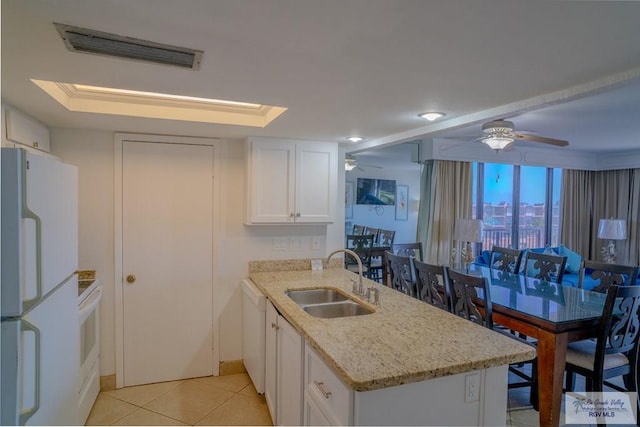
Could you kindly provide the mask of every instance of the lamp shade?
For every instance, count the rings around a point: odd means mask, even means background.
[[[602,239],[617,240],[623,240],[627,238],[626,231],[626,220],[622,219],[612,219],[601,219],[599,223],[598,234],[598,238]]]
[[[459,241],[472,242],[481,242],[483,239],[483,225],[482,220],[474,219],[458,219],[455,224],[454,233],[454,239]]]

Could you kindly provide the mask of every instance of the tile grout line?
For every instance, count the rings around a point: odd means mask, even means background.
[[[197,425],[197,424],[213,412],[221,407],[230,400],[240,394],[239,392],[232,392],[234,393],[232,396],[225,400],[219,405],[208,412],[194,423],[193,426]],[[228,391],[230,390],[225,390]]]

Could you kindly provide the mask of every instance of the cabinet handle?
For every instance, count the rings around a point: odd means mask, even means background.
[[[271,327],[276,330],[278,330],[281,328],[278,325],[272,322]]]
[[[295,216],[293,212],[291,214],[290,212],[290,217],[294,218],[293,217]]]
[[[301,213],[299,211],[297,214],[296,212],[296,217],[301,217]]]
[[[319,382],[315,380],[314,379],[314,384],[315,384],[326,399],[329,399],[330,395],[331,397],[331,392],[326,390],[323,382]]]

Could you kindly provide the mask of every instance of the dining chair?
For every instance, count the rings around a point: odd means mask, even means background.
[[[499,328],[495,328],[493,321],[489,284],[484,277],[465,274],[446,267],[446,274],[449,284],[449,294],[451,302],[452,313],[458,315],[518,341],[536,348],[535,344]],[[509,365],[509,371],[523,379],[525,381],[508,383],[508,388],[531,387],[530,400],[535,410],[538,406],[537,367],[537,357],[524,363],[532,363],[530,377],[521,369],[523,364]],[[483,308],[482,313],[478,308],[479,303]],[[479,290],[483,296],[477,295]]]
[[[379,229],[378,240],[377,244],[379,245],[377,246],[386,246],[391,247],[393,243],[395,236],[395,231],[391,230]]]
[[[567,258],[566,256],[554,255],[527,251],[524,260],[524,264],[522,272],[523,276],[544,280],[544,281],[558,284],[562,283],[562,279],[564,274]]]
[[[425,302],[447,311],[451,311],[449,304],[449,300],[447,286],[446,270],[443,266],[424,263],[414,259],[413,264],[415,271],[417,298]]]
[[[353,227],[351,235],[360,235],[364,234],[364,232],[365,226],[357,224],[354,224]]]
[[[422,242],[415,242],[413,243],[395,243],[391,245],[391,250],[393,254],[404,256],[410,256],[419,261],[423,261],[423,257]]]
[[[379,230],[381,229],[373,227],[365,226],[363,234],[370,234],[374,235],[374,245],[378,246],[379,236]]]
[[[611,285],[608,289],[601,322],[599,326],[596,340],[588,339],[568,344],[566,355],[566,390],[573,391],[575,375],[579,374],[585,377],[586,391],[591,392],[602,392],[604,386],[620,391],[638,392],[638,375],[640,328],[640,286],[627,286]],[[622,387],[606,380],[622,375],[626,387]]]
[[[371,267],[371,278],[379,282],[384,282],[383,272],[384,268],[383,267],[385,263],[384,254],[379,256],[375,256],[375,253],[372,258]],[[395,235],[395,231],[380,229],[378,229],[377,239],[375,239],[374,244],[375,246],[385,248],[390,248],[392,244]],[[378,250],[377,253],[381,253]]]
[[[515,249],[496,246],[493,246],[490,253],[490,259],[489,268],[499,270],[511,273],[519,273],[520,265],[522,258],[522,250]]]
[[[493,329],[492,307],[488,284],[484,277],[466,274],[446,267],[446,276],[448,280],[449,294],[451,301],[452,313],[465,318],[483,326]],[[483,308],[483,313],[478,308],[478,301]],[[478,295],[480,290],[481,296]]]
[[[413,297],[417,296],[415,281],[415,276],[412,258],[395,255],[388,251],[385,253],[389,267],[390,283],[390,287],[400,292],[404,293]]]
[[[588,260],[582,260],[580,268],[578,284],[579,289],[583,287],[585,276],[589,275],[593,279],[599,281],[597,285],[590,290],[598,292],[606,293],[609,287],[613,285],[629,286],[634,285],[638,274],[639,267],[628,266],[624,265],[606,263]]]
[[[362,264],[363,276],[368,278],[370,276],[371,260],[371,250],[373,246],[374,236],[370,234],[368,235],[346,235],[346,248],[351,250],[359,256]],[[358,267],[357,262],[351,255],[345,253],[345,268],[351,271],[357,272]]]

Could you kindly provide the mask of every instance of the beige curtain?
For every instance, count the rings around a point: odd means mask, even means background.
[[[585,259],[602,260],[601,248],[605,242],[597,238],[598,220],[606,218],[621,218],[627,220],[627,240],[616,242],[619,264],[640,265],[640,169],[624,169],[626,170],[594,171],[564,170],[562,183],[561,218],[561,242],[566,246],[576,251]]]
[[[592,198],[593,192],[592,183],[592,172],[580,170],[563,170],[562,174],[561,197],[561,217],[560,228],[561,232],[560,241],[563,245],[580,254],[584,259],[591,259],[591,250],[590,246],[592,230],[593,226],[592,221],[592,207],[593,203]]]
[[[450,265],[453,232],[455,220],[459,218],[471,218],[472,204],[472,164],[468,162],[448,161],[434,161],[430,182],[423,181],[423,185],[430,185],[431,196],[427,218],[419,218],[421,229],[426,231],[425,250],[425,260],[429,263],[441,265]]]

